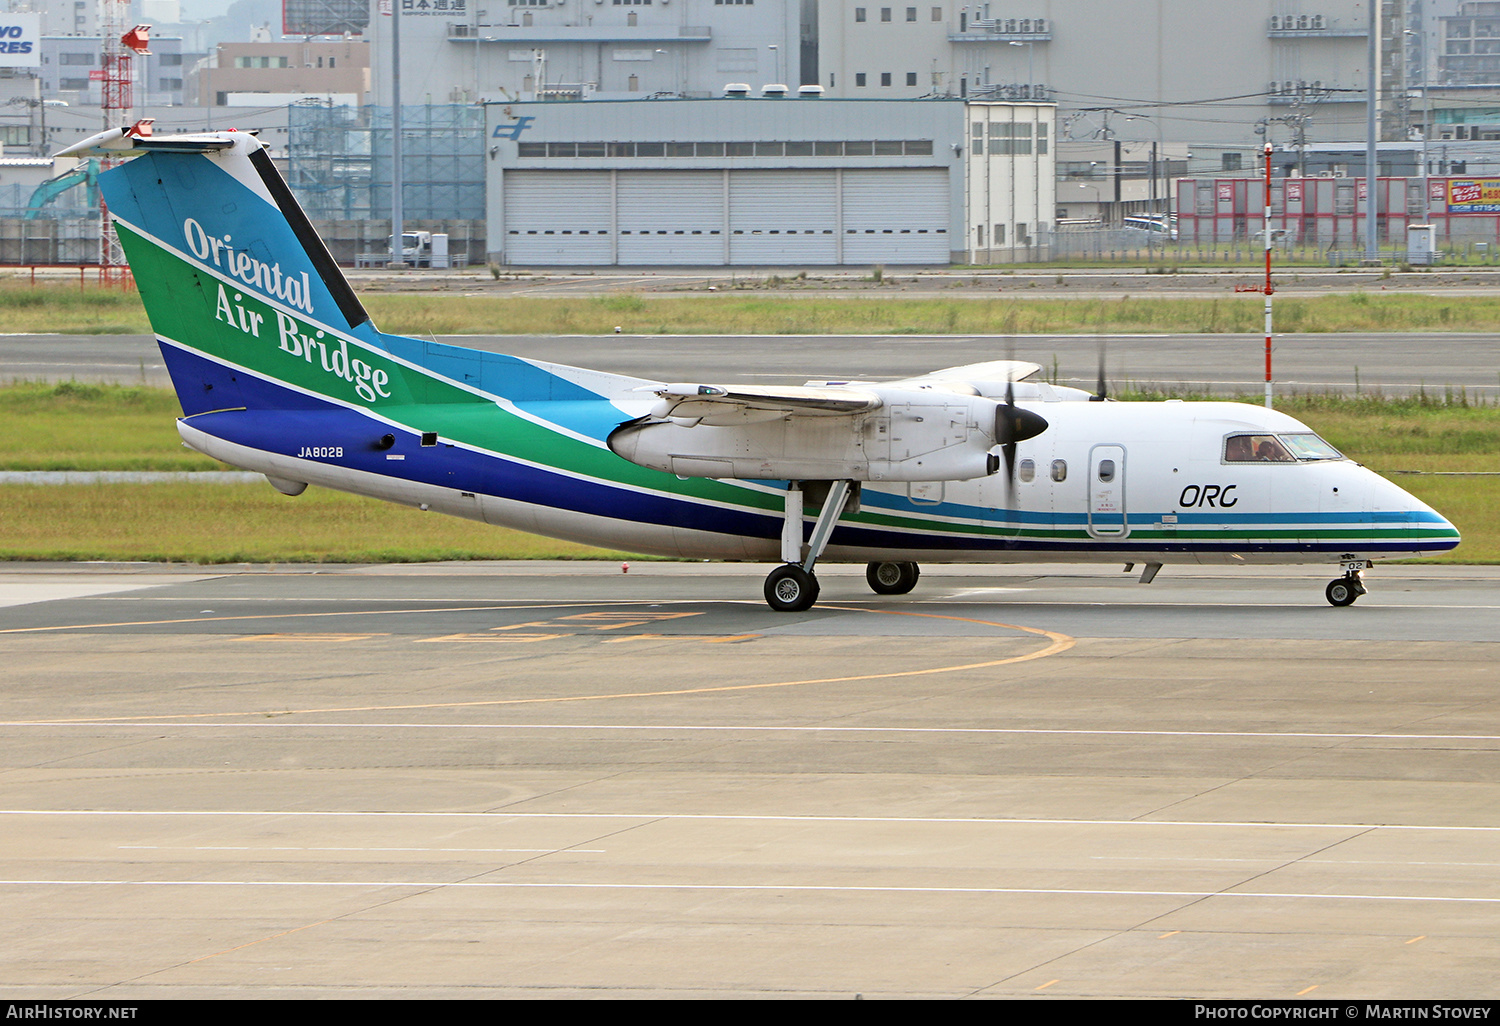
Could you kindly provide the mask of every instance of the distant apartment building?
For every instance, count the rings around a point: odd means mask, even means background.
[[[103,39],[98,34],[87,36],[46,36],[42,38],[41,90],[44,97],[62,100],[72,106],[98,106],[102,101],[102,69]],[[182,40],[174,37],[154,38],[150,39],[151,55],[133,57],[130,63],[134,77],[134,99],[137,106],[170,106],[183,104],[184,82]]]
[[[356,106],[365,102],[371,83],[370,45],[363,40],[346,39],[253,43],[225,43],[193,74],[189,102],[201,106],[230,106],[284,104],[305,97],[318,97]]]
[[[1433,85],[1500,85],[1500,2],[1464,2],[1459,4],[1457,14],[1438,18],[1442,28],[1441,48],[1437,56],[1437,74]]]
[[[24,0],[20,3],[11,3],[12,9],[18,10],[23,6],[41,14],[43,33],[49,35],[97,36],[100,32],[100,0]]]

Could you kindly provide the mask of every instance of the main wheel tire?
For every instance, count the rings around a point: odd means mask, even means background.
[[[765,599],[770,608],[779,612],[800,612],[811,608],[818,598],[820,587],[816,577],[797,564],[786,564],[772,571],[767,577],[764,588]]]
[[[914,562],[872,562],[867,564],[866,577],[870,587],[876,594],[889,595],[906,594],[914,588],[920,575],[919,565]]]
[[[1345,578],[1341,578],[1330,582],[1325,590],[1325,594],[1328,602],[1335,607],[1343,607],[1351,605],[1364,592],[1358,581]]]

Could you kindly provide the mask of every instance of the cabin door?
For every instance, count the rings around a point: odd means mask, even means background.
[[[1090,449],[1088,493],[1088,533],[1097,538],[1123,538],[1129,534],[1126,500],[1126,454],[1122,445],[1100,444]]]

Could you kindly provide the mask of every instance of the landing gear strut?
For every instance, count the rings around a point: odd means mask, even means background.
[[[920,568],[916,562],[872,562],[867,564],[866,577],[870,587],[876,594],[889,595],[906,594],[913,589],[920,575]]]
[[[1350,605],[1367,592],[1362,580],[1362,572],[1370,564],[1364,560],[1352,564],[1346,563],[1344,576],[1330,582],[1324,592],[1328,602],[1335,607],[1342,607]]]
[[[825,549],[837,520],[848,507],[853,506],[857,512],[858,490],[850,480],[830,481],[804,555],[802,539],[803,491],[801,482],[791,482],[785,502],[781,552],[785,564],[769,573],[764,586],[764,597],[772,610],[787,612],[800,612],[810,608],[816,602],[820,588],[813,571],[817,560]]]

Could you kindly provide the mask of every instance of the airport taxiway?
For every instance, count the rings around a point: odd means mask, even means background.
[[[765,335],[754,336],[550,335],[441,336],[438,342],[664,381],[802,383],[811,378],[887,379],[965,364],[1013,357],[1043,364],[1043,377],[1077,387],[1094,388],[1101,345],[1105,349],[1110,388],[1153,387],[1201,390],[1215,394],[1260,393],[1264,382],[1263,334],[1147,334],[977,336],[859,335],[831,336]],[[1492,401],[1500,391],[1500,341],[1495,334],[1457,332],[1277,334],[1274,365],[1277,392],[1352,392],[1377,390],[1398,394],[1467,390],[1469,395]],[[165,365],[154,337],[146,335],[0,335],[0,381],[77,380],[170,386]]]
[[[1495,701],[1497,570],[1479,567],[1379,567],[1358,605],[1333,610],[1321,598],[1328,572],[1305,568],[1170,568],[1145,587],[1115,567],[927,567],[915,594],[901,601],[871,596],[857,567],[822,566],[823,600],[806,614],[772,614],[758,599],[765,566],[644,562],[333,567],[0,566],[0,923],[0,986],[11,999],[214,997],[690,996],[1392,998],[1496,998],[1500,993],[1500,704]]]

